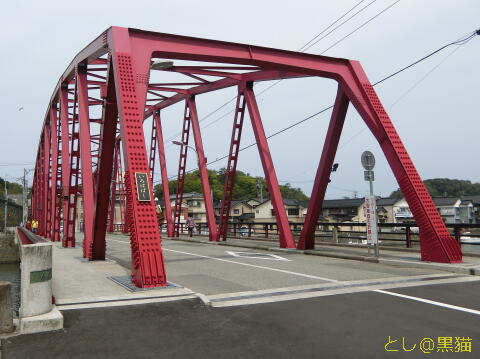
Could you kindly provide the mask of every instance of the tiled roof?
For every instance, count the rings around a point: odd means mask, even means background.
[[[473,204],[478,205],[480,204],[480,195],[468,195],[466,196],[462,196],[462,199],[468,200],[472,201]]]
[[[352,199],[342,199],[328,200],[324,200],[323,204],[323,208],[334,208],[357,207],[363,204],[364,202],[364,198],[354,198]]]
[[[460,198],[454,197],[434,197],[432,198],[436,206],[453,206],[459,199]]]

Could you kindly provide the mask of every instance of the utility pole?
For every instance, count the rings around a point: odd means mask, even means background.
[[[5,195],[4,212],[4,231],[6,234],[7,230],[7,218],[8,204],[8,200],[7,183],[7,179],[6,181],[7,176],[5,173],[4,182],[4,191]]]

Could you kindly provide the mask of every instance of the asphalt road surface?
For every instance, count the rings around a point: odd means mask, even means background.
[[[480,357],[480,319],[479,315],[414,301],[374,292],[352,294],[338,295],[265,304],[219,308],[206,307],[197,301],[187,300],[176,302],[135,306],[64,311],[65,329],[60,332],[29,335],[13,338],[3,343],[3,359],[54,358],[291,358],[417,358],[421,357],[444,358]],[[479,282],[468,283],[468,294],[474,294],[477,298],[463,298],[458,294],[451,294],[464,289],[461,284],[418,287],[395,291],[432,299],[438,301],[449,301],[468,306],[477,303],[480,292]],[[404,352],[401,347],[402,337],[409,349],[424,338],[457,337],[472,338],[472,352],[454,352],[425,354],[417,348],[412,352]],[[388,348],[399,352],[386,352],[385,347],[389,335],[392,340],[401,340]]]
[[[401,268],[379,264],[285,253],[274,253],[284,259],[268,259],[256,257],[256,251],[230,247],[185,243],[167,240],[163,242],[168,279],[207,296],[234,295],[239,292],[272,290],[291,286],[340,285],[367,280],[385,283],[394,278],[411,281],[409,287],[381,289],[363,288],[361,292],[356,292],[349,287],[342,293],[333,291],[321,296],[247,305],[216,307],[206,305],[199,299],[115,307],[66,310],[62,312],[65,319],[64,331],[26,335],[11,338],[2,342],[2,359],[55,358],[324,358],[480,358],[480,281],[472,281],[473,277],[453,276],[446,283],[425,285],[425,276],[452,275],[428,270]],[[122,236],[108,240],[108,256],[129,267],[130,251],[128,243]],[[228,252],[246,252],[247,257],[240,257]]]

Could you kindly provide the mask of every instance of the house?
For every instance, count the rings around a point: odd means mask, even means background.
[[[364,198],[355,198],[351,199],[346,199],[324,200],[322,208],[322,214],[325,219],[330,222],[360,222],[359,218],[359,214],[363,207]]]
[[[184,222],[188,216],[192,216],[194,220],[198,223],[203,223],[207,222],[205,202],[204,201],[203,194],[194,192],[189,193],[184,193],[182,199],[182,203],[183,215],[180,219],[180,222]],[[173,212],[175,206],[176,194],[170,196],[171,207]]]
[[[468,196],[464,196],[463,195],[462,200],[468,200],[472,202],[473,208],[474,223],[480,223],[480,195],[472,195]]]
[[[284,204],[287,215],[289,222],[299,223],[303,223],[304,219],[304,215],[306,212],[306,202],[298,200],[290,199],[284,199]],[[259,223],[275,223],[276,221],[275,214],[272,203],[270,199],[268,199],[254,208],[254,222]]]
[[[254,207],[250,205],[251,201],[249,200],[231,200],[229,221],[236,223],[247,222],[251,222],[254,217],[253,209]],[[218,221],[220,215],[221,205],[221,201],[214,206],[215,214]]]
[[[414,222],[413,215],[410,210],[408,204],[404,198],[382,198],[380,197],[376,199],[377,211],[377,217],[379,223],[405,223]],[[365,222],[364,205],[359,209],[359,214],[358,218],[359,222]]]
[[[438,211],[439,211],[440,215],[446,223],[474,223],[474,208],[473,204],[471,200],[456,198],[458,197],[432,197],[433,200]]]

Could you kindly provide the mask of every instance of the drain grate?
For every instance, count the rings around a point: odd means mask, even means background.
[[[288,259],[277,255],[266,253],[245,252],[243,252],[225,251],[230,255],[236,257],[244,258],[261,259],[271,260],[284,261],[291,261]]]
[[[131,292],[137,292],[153,290],[165,289],[178,288],[185,288],[182,286],[171,282],[167,282],[167,286],[163,287],[140,288],[139,288],[132,284],[130,276],[113,276],[107,278],[111,280],[117,284],[123,287]]]

